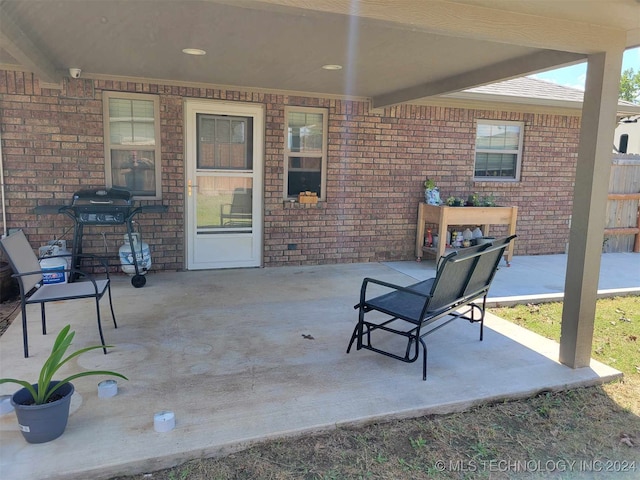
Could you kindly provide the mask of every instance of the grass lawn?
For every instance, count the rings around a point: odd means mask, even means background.
[[[640,478],[640,346],[640,296],[598,300],[593,357],[625,373],[624,381],[602,386],[585,388],[557,393],[544,393],[532,398],[480,406],[466,412],[382,423],[356,428],[342,428],[322,434],[270,441],[220,459],[197,459],[171,469],[119,479],[135,480],[292,479],[520,479],[635,479]],[[539,304],[497,309],[492,312],[547,337],[560,340],[561,304]]]
[[[637,415],[640,415],[640,297],[635,296],[600,299],[597,304],[595,325],[594,329],[592,358],[611,366],[624,373],[624,380],[604,387],[614,400]],[[535,305],[521,305],[516,307],[493,309],[493,313],[546,337],[560,342],[562,306],[561,302]]]
[[[640,373],[640,297],[633,296],[601,299],[597,304],[592,357],[621,371],[627,375]],[[562,308],[562,303],[545,303],[536,305],[520,305],[516,307],[493,309],[491,312],[502,318],[506,319],[553,340],[560,341],[560,335]]]

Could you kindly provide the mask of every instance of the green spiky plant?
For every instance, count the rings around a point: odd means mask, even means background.
[[[75,335],[75,331],[70,331],[70,325],[66,325],[59,333],[53,345],[51,353],[45,362],[40,372],[37,384],[37,389],[30,383],[24,380],[9,378],[4,378],[0,379],[0,384],[7,383],[15,383],[20,385],[28,390],[32,396],[35,405],[41,405],[47,403],[55,392],[62,386],[77,378],[93,375],[104,375],[115,376],[123,379],[128,380],[125,376],[119,373],[110,371],[94,370],[78,373],[65,378],[52,386],[51,383],[56,372],[65,364],[72,359],[82,354],[95,349],[101,349],[103,345],[92,346],[83,348],[65,357],[65,355]]]
[[[426,189],[433,190],[436,186],[435,181],[432,179],[427,178],[424,183],[425,190]]]

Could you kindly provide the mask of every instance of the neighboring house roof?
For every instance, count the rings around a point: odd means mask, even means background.
[[[466,92],[475,92],[488,94],[545,99],[551,99],[580,102],[583,101],[584,92],[578,89],[564,86],[551,82],[529,77],[521,77],[464,90]]]
[[[534,104],[557,107],[576,108],[581,109],[585,91],[575,88],[563,86],[555,83],[530,77],[520,77],[504,81],[485,85],[446,95],[445,97],[462,99],[487,101],[488,98],[496,102]],[[618,101],[618,112],[623,115],[629,115],[640,114],[640,105],[623,100]]]

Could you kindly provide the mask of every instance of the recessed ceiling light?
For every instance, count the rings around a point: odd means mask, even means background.
[[[341,70],[343,67],[341,65],[333,64],[322,65],[322,69],[329,70]]]
[[[182,49],[182,52],[189,55],[204,55],[207,53],[204,50],[195,48],[186,48]]]

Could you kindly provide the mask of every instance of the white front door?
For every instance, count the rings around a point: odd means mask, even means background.
[[[202,269],[248,267],[260,266],[262,258],[262,190],[264,113],[261,105],[197,100],[187,100],[185,106],[186,130],[186,196],[187,268],[191,270]]]

